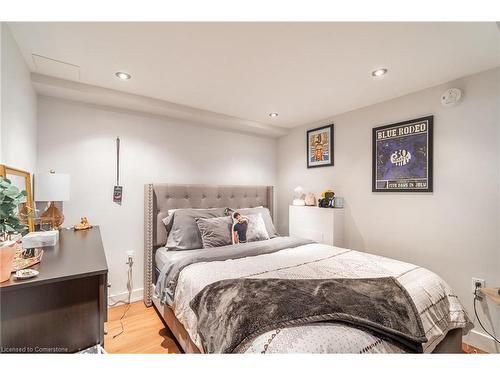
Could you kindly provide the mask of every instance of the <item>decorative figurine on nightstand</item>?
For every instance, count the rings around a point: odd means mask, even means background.
[[[87,217],[82,217],[80,223],[75,225],[73,227],[75,231],[80,230],[84,230],[91,229],[93,226],[89,224]]]
[[[305,196],[305,205],[308,206],[316,206],[316,198],[314,194],[312,193],[307,193]]]
[[[328,208],[332,208],[334,207],[334,203],[335,193],[331,190],[326,190],[321,193],[321,199],[319,199],[318,203],[318,207]]]

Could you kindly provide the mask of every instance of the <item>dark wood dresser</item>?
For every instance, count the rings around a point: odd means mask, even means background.
[[[104,345],[104,323],[107,319],[107,277],[108,269],[99,228],[95,227],[86,231],[61,230],[57,246],[44,248],[44,254],[41,263],[33,267],[40,272],[37,277],[23,281],[14,279],[13,273],[10,280],[0,284],[0,353],[72,353],[99,344]]]

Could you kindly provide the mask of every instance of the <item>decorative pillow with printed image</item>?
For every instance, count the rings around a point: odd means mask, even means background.
[[[269,209],[265,207],[259,206],[260,207],[246,208],[238,208],[240,209],[226,208],[225,211],[225,215],[231,216],[234,212],[238,212],[242,215],[247,217],[251,215],[261,214],[268,234],[269,238],[273,238],[279,236],[273,224],[272,218]]]
[[[245,216],[242,215],[238,212],[233,212],[232,217],[233,221],[232,230],[232,243],[234,244],[266,240],[270,238],[268,233],[263,219],[261,213],[257,214]]]

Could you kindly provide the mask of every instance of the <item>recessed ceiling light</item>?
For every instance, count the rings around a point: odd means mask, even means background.
[[[273,117],[278,117],[278,113],[274,112],[268,114],[270,115],[268,116]]]
[[[127,73],[123,72],[117,72],[116,71],[115,76],[118,78],[122,80],[127,80],[131,79],[131,75]]]
[[[373,71],[372,72],[372,76],[375,77],[381,77],[385,75],[388,71],[388,69],[384,68],[380,68]]]

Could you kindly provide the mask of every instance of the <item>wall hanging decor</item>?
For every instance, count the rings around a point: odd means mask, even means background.
[[[307,163],[307,168],[334,166],[334,150],[333,146],[334,138],[334,124],[329,125],[313,129],[307,131],[306,141]]]
[[[113,202],[119,205],[123,204],[122,203],[123,193],[123,188],[124,187],[120,186],[119,180],[120,162],[119,156],[120,158],[120,141],[119,137],[117,137],[116,142],[116,185],[114,186],[113,193]]]
[[[433,115],[374,128],[372,136],[372,192],[433,192],[432,168],[433,152]]]

